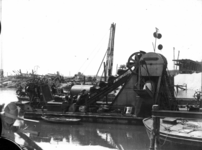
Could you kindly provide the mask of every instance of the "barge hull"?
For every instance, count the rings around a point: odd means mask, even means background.
[[[27,112],[24,114],[24,118],[26,119],[30,119],[41,120],[41,118],[43,115],[53,117],[59,117],[74,118],[81,119],[82,122],[87,122],[100,123],[104,123],[121,124],[138,124],[142,125],[142,122],[143,118],[134,116],[132,115],[125,115],[117,114],[99,113],[79,113],[81,112],[73,113],[61,113],[53,112],[55,113],[49,112],[44,113],[40,112]]]

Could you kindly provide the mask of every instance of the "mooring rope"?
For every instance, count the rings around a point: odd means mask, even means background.
[[[162,145],[159,144],[160,148],[161,147],[166,143],[169,132],[172,131],[169,129],[175,125],[173,125],[168,127],[164,126],[161,124],[159,124],[165,128],[166,131],[167,129],[168,133],[167,132],[166,136]]]

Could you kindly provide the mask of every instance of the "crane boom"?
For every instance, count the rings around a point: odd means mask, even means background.
[[[108,46],[107,53],[106,64],[106,68],[105,68],[107,76],[110,77],[112,75],[113,63],[114,47],[115,32],[116,24],[112,23],[110,29],[110,33]]]

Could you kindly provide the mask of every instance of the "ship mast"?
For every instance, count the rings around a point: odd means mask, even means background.
[[[1,56],[1,62],[0,75],[0,83],[2,83],[3,75],[4,75],[3,72],[3,54],[2,45],[1,44],[3,43],[0,43],[0,47],[1,53],[0,52]],[[0,36],[1,34],[1,18],[0,20]]]
[[[111,24],[110,33],[108,46],[107,53],[106,61],[105,70],[106,74],[109,78],[112,74],[113,64],[114,46],[115,32],[116,24],[113,23]]]
[[[101,67],[101,66],[103,63],[104,62],[104,81],[105,81],[112,75],[113,63],[114,47],[114,42],[115,32],[116,24],[112,23],[110,29],[109,41],[107,50],[106,51],[102,61],[97,72],[96,77],[97,77],[99,71]],[[104,60],[106,56],[106,61],[105,63]]]

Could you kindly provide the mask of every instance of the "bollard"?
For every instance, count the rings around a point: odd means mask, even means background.
[[[158,117],[156,117],[152,115],[153,121],[153,127],[150,137],[150,146],[149,150],[156,150],[158,149],[159,141],[159,137],[160,123],[160,118]],[[152,107],[152,111],[154,111],[159,110],[159,106],[157,105],[153,105]]]

